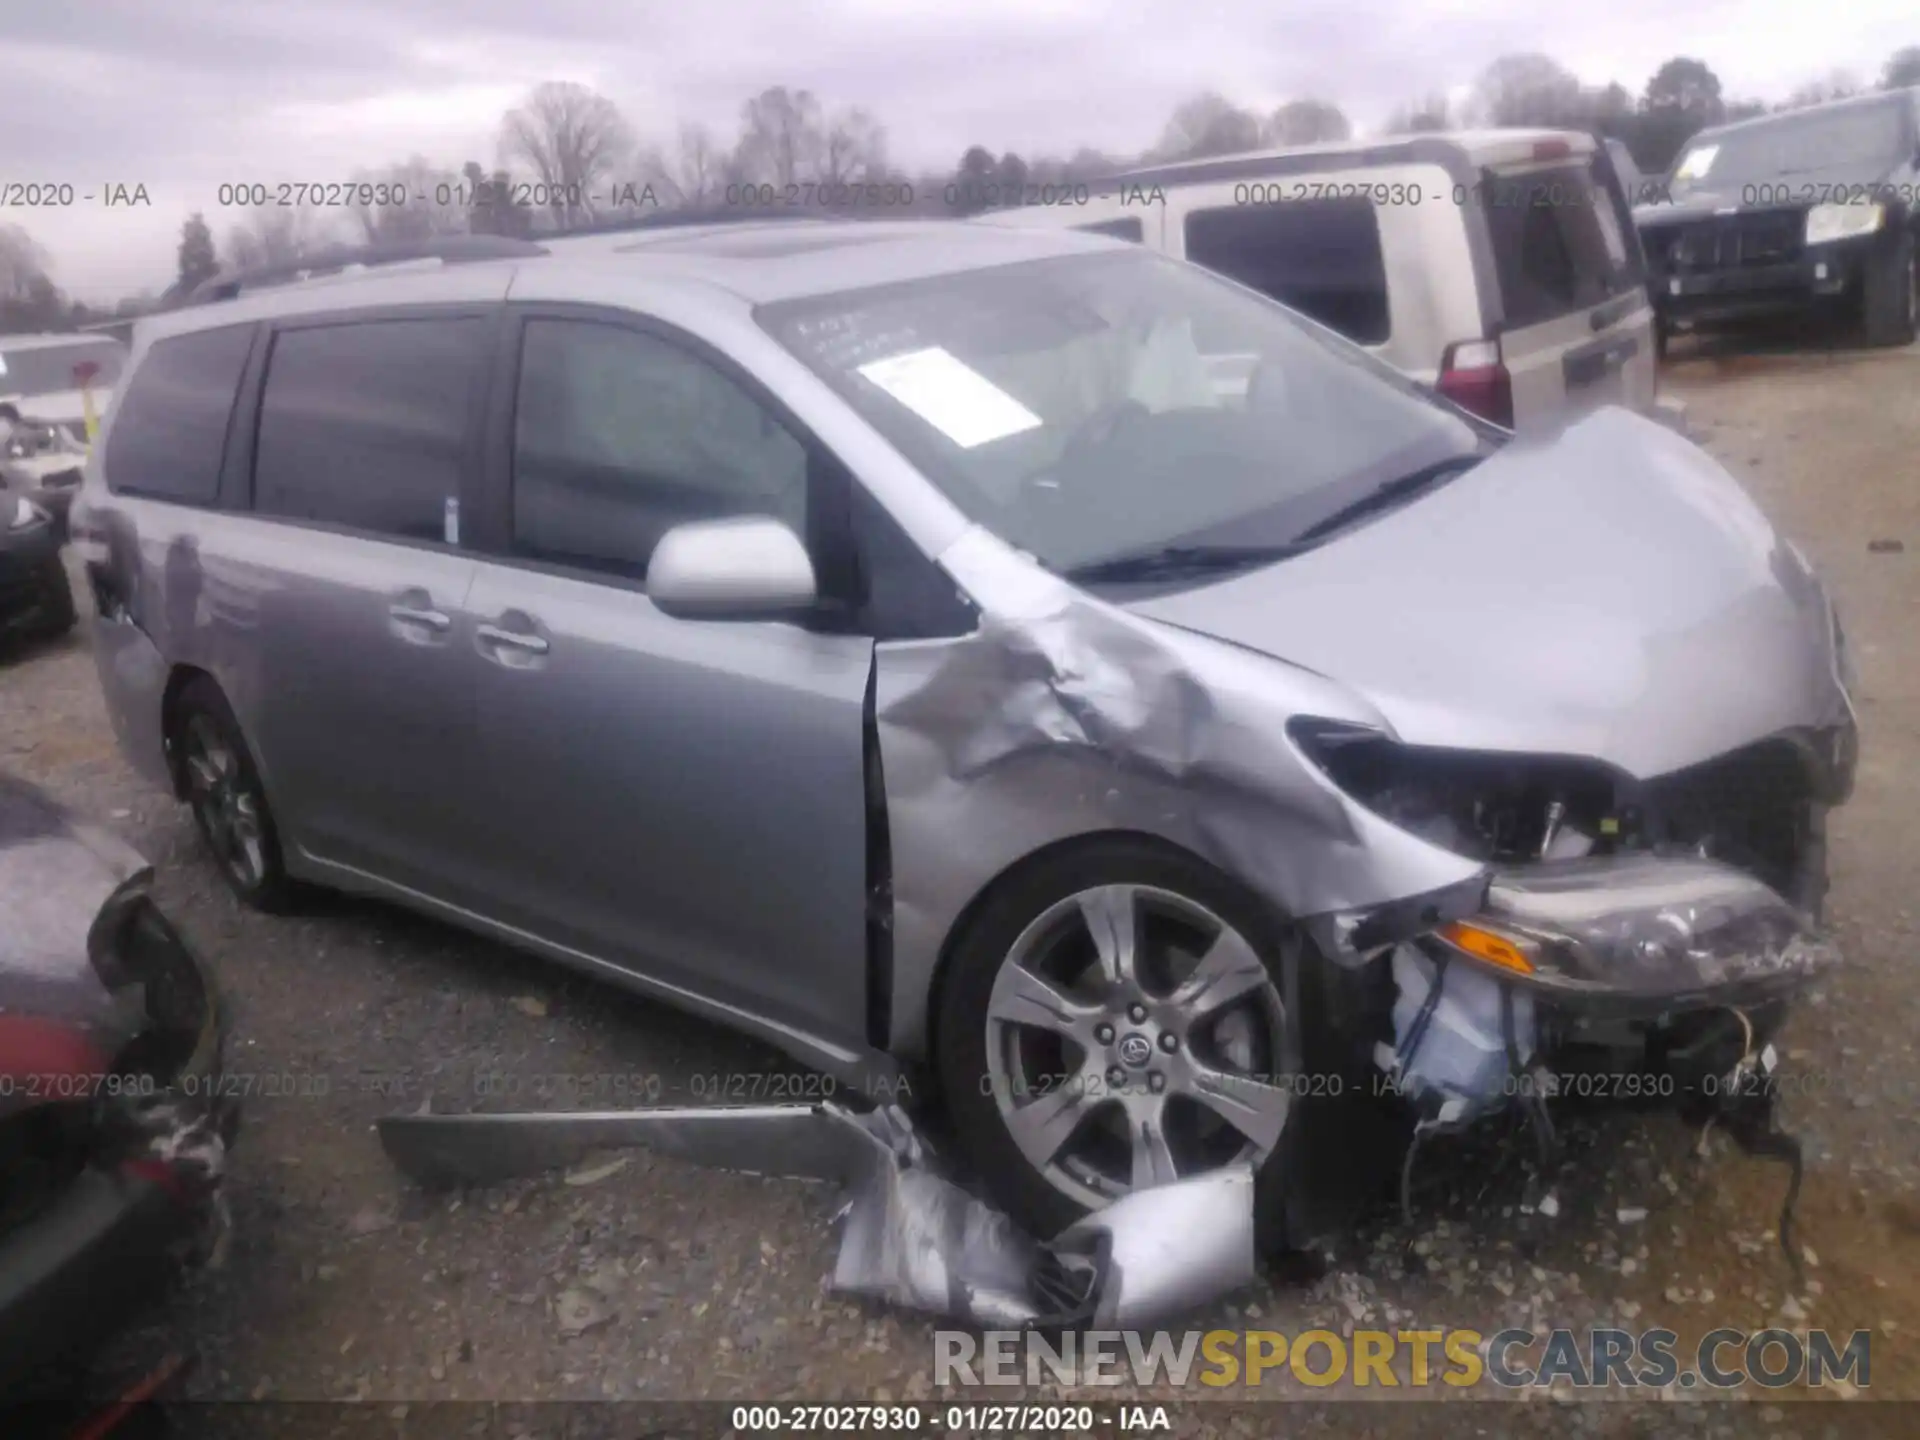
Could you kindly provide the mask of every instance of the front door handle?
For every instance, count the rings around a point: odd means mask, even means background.
[[[482,624],[476,627],[476,636],[485,646],[511,649],[534,655],[544,655],[550,650],[549,642],[539,635],[506,629],[489,624]]]
[[[436,633],[445,633],[451,627],[451,619],[446,613],[430,608],[396,604],[389,608],[389,616],[396,621],[423,627]]]

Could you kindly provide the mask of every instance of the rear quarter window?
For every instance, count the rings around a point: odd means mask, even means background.
[[[212,503],[218,492],[231,414],[254,337],[252,324],[200,331],[155,342],[116,399],[103,462],[107,486],[112,492],[200,504]]]
[[[1379,345],[1390,337],[1388,289],[1376,206],[1367,198],[1306,199],[1266,205],[1237,205],[1193,212],[1185,221],[1186,258],[1273,298],[1360,344]]]

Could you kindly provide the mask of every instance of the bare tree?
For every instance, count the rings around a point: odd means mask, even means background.
[[[438,235],[464,233],[468,228],[468,216],[458,176],[453,170],[435,165],[418,155],[376,170],[361,170],[352,177],[357,186],[349,212],[362,237],[368,244],[422,241]]]
[[[1352,126],[1342,110],[1331,102],[1313,98],[1292,100],[1279,107],[1263,126],[1263,138],[1268,143],[1276,145],[1298,145],[1348,140],[1352,133]]]
[[[706,127],[697,123],[686,123],[679,128],[675,158],[672,163],[664,167],[664,184],[673,203],[692,208],[701,208],[713,204],[723,191],[726,156],[712,132]]]
[[[328,217],[315,207],[262,205],[250,208],[242,220],[229,228],[226,247],[228,263],[243,270],[290,264],[338,243]]]
[[[743,108],[740,137],[735,152],[735,169],[742,181],[783,187],[821,178],[829,145],[819,102],[810,91],[774,86],[747,101]]]
[[[1261,126],[1258,117],[1214,92],[1205,92],[1182,103],[1173,112],[1153,153],[1155,158],[1167,160],[1198,158],[1254,149],[1260,144]]]
[[[1438,132],[1451,128],[1456,123],[1447,95],[1437,92],[1422,99],[1397,108],[1389,117],[1383,130],[1388,135]]]
[[[1864,87],[1856,75],[1844,69],[1835,69],[1820,79],[1806,83],[1797,89],[1776,108],[1780,110],[1798,109],[1853,97],[1863,93]]]
[[[1920,45],[1909,45],[1898,50],[1888,59],[1881,81],[1881,89],[1891,89],[1920,86]]]
[[[1486,122],[1498,126],[1570,126],[1584,124],[1590,107],[1578,78],[1553,58],[1539,53],[1524,53],[1498,57],[1483,71],[1475,86],[1475,107]]]
[[[48,254],[21,226],[0,223],[0,333],[20,333],[70,328],[77,316],[53,280]]]
[[[51,263],[47,252],[18,224],[0,224],[0,299],[23,299],[36,289],[39,284],[50,279]]]
[[[842,112],[834,118],[826,133],[822,180],[833,184],[864,183],[880,179],[887,172],[886,131],[871,114],[862,108],[855,107]]]
[[[622,166],[628,161],[635,145],[632,130],[611,100],[576,82],[546,82],[534,88],[521,105],[503,118],[499,146],[505,165],[524,164],[538,183],[558,229],[589,221],[612,195]]]

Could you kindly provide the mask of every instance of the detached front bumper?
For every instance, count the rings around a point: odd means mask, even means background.
[[[177,1276],[212,1253],[228,1225],[223,1186],[226,1154],[238,1131],[238,1108],[222,1083],[224,1017],[213,980],[155,907],[137,895],[123,918],[128,973],[141,975],[153,1024],[123,1055],[113,1076],[95,1078],[96,1094],[78,1172],[14,1227],[0,1234],[0,1399],[22,1393],[59,1361],[83,1358],[123,1328]]]

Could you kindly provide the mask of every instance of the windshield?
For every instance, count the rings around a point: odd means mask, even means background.
[[[75,366],[90,361],[98,367],[90,382],[96,387],[116,384],[127,352],[125,347],[111,338],[76,340],[70,343],[11,346],[0,337],[0,395],[31,397],[80,388],[73,372]]]
[[[768,307],[758,316],[769,332],[832,385],[972,518],[1058,571],[1175,544],[1282,545],[1386,482],[1485,447],[1484,432],[1363,351],[1273,303],[1191,266],[1132,250],[1028,262]]]
[[[1792,114],[1751,126],[1700,137],[1685,151],[1671,178],[1675,193],[1696,187],[1720,189],[1729,183],[1750,182],[1805,172],[1851,168],[1891,168],[1901,157],[1906,138],[1903,110],[1899,104],[1882,103]]]

